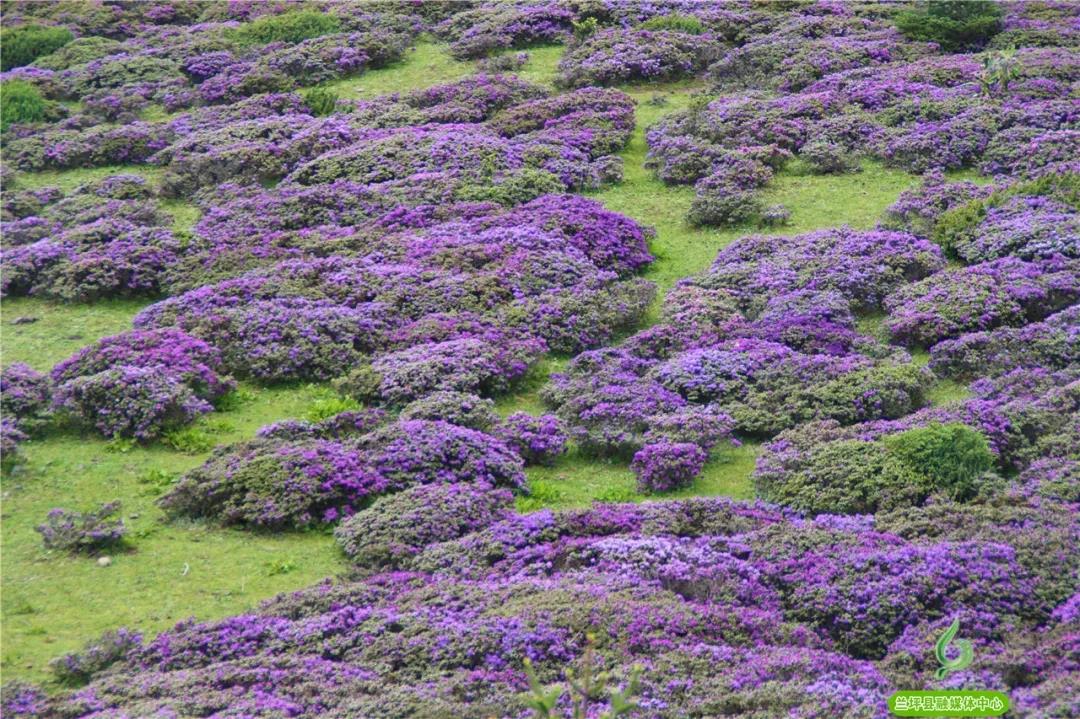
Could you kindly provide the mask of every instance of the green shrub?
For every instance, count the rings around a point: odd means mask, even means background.
[[[11,80],[0,85],[0,129],[7,129],[9,124],[39,122],[45,119],[48,115],[50,103],[46,101],[32,84],[21,80]]]
[[[46,55],[41,56],[33,62],[33,66],[56,71],[63,70],[114,54],[122,52],[122,43],[116,40],[98,36],[87,36],[76,39],[59,49]]]
[[[929,478],[934,488],[943,489],[956,499],[961,500],[969,498],[977,492],[979,478],[993,467],[994,461],[987,439],[978,431],[961,423],[940,424],[934,423],[913,429],[885,438],[885,443],[890,453],[911,470]]]
[[[333,397],[327,397],[313,401],[304,415],[305,420],[312,423],[322,422],[343,412],[359,410],[361,405],[351,398]]]
[[[760,471],[755,474],[756,489],[761,498],[813,515],[822,513],[863,514],[921,505],[931,491],[926,479],[894,457],[880,443],[855,440],[826,442],[813,450],[802,468],[796,471],[783,471],[774,475]]]
[[[276,15],[266,15],[238,28],[235,32],[237,39],[248,42],[264,44],[274,42],[296,43],[309,39],[338,32],[341,26],[337,17],[311,10],[304,10]]]
[[[1001,19],[1003,11],[999,4],[990,0],[928,0],[924,10],[910,10],[899,13],[896,17],[896,24],[901,33],[908,39],[938,43],[947,53],[981,48],[1002,29]]]
[[[643,29],[655,31],[670,31],[696,35],[703,34],[706,30],[700,19],[695,16],[675,13],[672,14],[652,17],[639,25]]]
[[[39,57],[47,55],[62,47],[74,39],[74,35],[66,28],[35,25],[26,25],[12,28],[6,28],[0,31],[0,68],[4,71],[27,65]]]
[[[595,34],[598,30],[598,20],[594,17],[588,17],[580,21],[572,21],[574,35],[577,40],[581,41]]]
[[[325,116],[333,113],[339,100],[338,94],[328,90],[320,88],[311,88],[303,94],[304,103],[314,116]]]

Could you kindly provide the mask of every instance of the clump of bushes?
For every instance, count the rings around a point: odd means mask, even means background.
[[[646,445],[634,455],[630,467],[638,479],[638,491],[643,493],[664,492],[689,486],[700,472],[708,458],[706,453],[698,444],[687,443],[659,443]]]
[[[401,567],[431,544],[455,539],[510,516],[513,511],[513,496],[510,491],[495,489],[485,485],[457,483],[445,485],[421,485],[378,499],[369,507],[357,513],[342,523],[335,531],[335,537],[344,551],[358,567],[374,571]]]
[[[341,29],[339,20],[334,16],[312,10],[304,10],[276,15],[264,15],[236,30],[236,37],[242,41],[265,44],[275,42],[297,43],[309,39],[337,32]]]
[[[51,27],[32,24],[4,29],[0,32],[0,70],[5,71],[28,65],[36,59],[54,52],[74,39],[73,33],[65,27]]]
[[[999,3],[991,0],[929,0],[923,8],[901,12],[896,17],[897,28],[908,39],[938,43],[945,52],[958,52],[978,49],[1001,30],[1003,11]]]
[[[34,370],[24,363],[13,363],[0,372],[0,414],[15,424],[21,431],[32,432],[42,427],[49,420],[52,385],[49,377]]]
[[[103,505],[95,511],[82,513],[61,508],[55,508],[48,513],[45,523],[39,525],[36,529],[42,536],[44,548],[75,552],[92,552],[116,545],[121,542],[127,531],[122,519],[110,519],[120,511],[120,503],[114,501]]]
[[[968,500],[999,483],[991,472],[995,461],[986,437],[971,427],[961,423],[931,423],[876,440],[866,440],[838,430],[834,423],[811,423],[782,434],[767,447],[755,470],[754,479],[758,493],[764,499],[812,514],[866,514],[922,505],[932,494],[942,494],[958,501]]]

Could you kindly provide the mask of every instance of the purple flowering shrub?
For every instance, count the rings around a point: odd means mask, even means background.
[[[57,508],[49,512],[44,523],[35,528],[41,535],[45,548],[74,552],[92,552],[111,547],[121,542],[127,531],[122,519],[111,519],[120,509],[120,502],[105,503],[95,511],[83,513]]]
[[[422,397],[406,405],[399,415],[402,420],[425,420],[442,421],[480,431],[487,431],[498,422],[498,416],[495,410],[493,401],[466,392],[438,391]]]
[[[516,412],[501,420],[493,430],[493,434],[504,442],[513,450],[519,454],[527,465],[552,465],[556,458],[566,452],[568,436],[562,422],[556,416],[547,414],[536,417],[523,412]]]
[[[378,428],[379,418],[347,413],[313,426],[278,424],[261,433],[261,438],[217,448],[205,464],[185,474],[160,504],[170,516],[208,517],[221,522],[271,528],[303,527],[319,523],[331,523],[355,513],[377,496],[417,485],[474,482],[520,490],[526,486],[521,459],[502,442],[485,433],[440,421],[406,420]]]
[[[450,483],[463,481],[488,483],[492,486],[523,490],[525,483],[521,460],[505,443],[489,434],[440,421],[406,420],[386,426],[361,438],[358,444],[366,451],[372,465],[396,488],[411,484]]]
[[[508,491],[471,483],[420,485],[381,498],[342,522],[335,530],[335,539],[356,566],[372,571],[406,568],[411,558],[432,544],[455,539],[487,526],[509,515],[513,506],[513,495]]]
[[[703,467],[707,459],[707,454],[699,445],[692,443],[664,443],[645,444],[634,456],[630,466],[637,478],[638,492],[645,493],[665,492],[690,486]]]
[[[132,437],[144,442],[190,422],[198,416],[213,410],[212,404],[235,386],[231,378],[219,374],[221,367],[220,353],[211,345],[173,328],[156,330],[136,330],[106,338],[79,351],[53,368],[51,378],[56,387],[53,398],[54,407],[108,437]]]
[[[715,50],[711,37],[671,31],[640,29],[611,28],[598,32],[569,47],[560,60],[558,82],[567,87],[600,86],[639,81],[664,81],[692,75],[703,69],[710,61]]]
[[[972,331],[987,330],[1002,326],[1017,326],[1046,316],[1076,301],[1080,296],[1080,267],[1076,261],[1057,256],[1048,260],[1029,262],[1009,257],[958,269],[949,269],[893,292],[883,301],[889,315],[885,325],[895,341],[926,346]]]
[[[490,2],[480,4],[474,8],[465,8],[447,18],[433,29],[437,36],[450,42],[450,52],[455,58],[468,59],[483,57],[497,50],[522,47],[534,44],[563,41],[570,33],[574,14],[571,8],[541,3],[535,4],[508,4]]]
[[[56,409],[107,437],[129,437],[144,441],[152,439],[168,431],[188,424],[201,415],[212,411],[214,406],[197,395],[190,385],[163,367],[143,367],[128,365],[119,365],[93,374],[78,376],[58,386],[55,392],[53,403]]]
[[[0,413],[5,421],[10,422],[22,432],[32,432],[42,427],[49,419],[52,387],[52,383],[49,377],[34,370],[24,363],[14,363],[4,368],[0,375]]]
[[[107,631],[100,637],[88,643],[83,649],[77,652],[66,654],[51,661],[49,665],[52,672],[61,683],[79,685],[84,684],[93,677],[116,663],[124,660],[130,652],[142,645],[142,634],[124,628]]]

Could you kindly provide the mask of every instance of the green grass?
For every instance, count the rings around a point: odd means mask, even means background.
[[[237,407],[207,417],[166,443],[127,448],[69,430],[59,430],[24,446],[25,461],[1,481],[2,512],[0,572],[3,582],[0,668],[6,676],[43,680],[48,659],[77,648],[107,629],[125,625],[151,634],[191,615],[206,620],[241,612],[273,594],[306,586],[345,567],[332,538],[323,532],[266,534],[188,523],[165,523],[154,503],[175,476],[205,460],[208,445],[245,439],[269,421],[321,412],[327,401],[325,386],[259,388],[245,384]],[[644,129],[667,113],[685,106],[699,82],[624,87],[638,102],[636,133],[624,152],[625,183],[592,194],[606,206],[656,228],[652,249],[658,260],[645,274],[665,292],[679,278],[707,269],[719,249],[755,228],[693,228],[684,221],[694,190],[664,186],[645,168]],[[144,302],[104,301],[91,305],[64,305],[29,299],[16,299],[3,301],[1,364],[23,361],[43,371],[97,338],[125,330]],[[792,212],[792,225],[772,233],[791,234],[844,224],[868,229],[902,190],[917,183],[914,177],[869,163],[861,174],[827,177],[780,174],[765,192],[768,203],[783,202]],[[532,496],[518,502],[523,512],[545,507],[581,507],[595,500],[640,501],[625,460],[600,460],[573,450],[551,467],[528,468]],[[116,498],[123,502],[123,515],[132,530],[132,550],[116,553],[111,567],[98,567],[92,558],[73,558],[44,552],[34,527],[57,505],[82,510]],[[426,87],[471,75],[476,65],[451,59],[442,47],[424,39],[398,64],[327,85],[344,98],[356,99]],[[667,496],[716,495],[751,498],[750,474],[761,445],[749,441],[740,448],[719,449],[692,486]],[[565,367],[568,357],[542,359],[517,388],[496,403],[500,413],[545,411],[538,394],[549,374]],[[22,187],[58,186],[66,190],[112,173],[133,172],[157,181],[161,168],[124,166],[20,176]],[[535,47],[519,77],[550,85],[562,47]],[[196,207],[176,201],[168,203],[179,228],[189,228],[199,218]],[[963,389],[943,382],[935,387],[934,402],[955,396]],[[35,323],[12,325],[11,319],[36,316]],[[146,117],[166,117],[152,109]]]
[[[461,79],[475,72],[475,63],[456,60],[448,55],[443,47],[423,38],[415,47],[407,51],[402,59],[385,67],[371,70],[357,76],[325,83],[323,87],[338,94],[343,99],[369,99],[381,95],[424,88]]]
[[[0,567],[4,581],[2,601],[2,668],[4,675],[43,679],[48,659],[77,648],[107,629],[123,625],[153,634],[188,616],[209,619],[245,611],[275,593],[301,588],[342,570],[344,565],[331,536],[321,532],[272,534],[216,528],[195,523],[166,523],[153,502],[168,489],[171,479],[206,460],[207,451],[189,454],[159,444],[129,447],[108,442],[95,435],[59,429],[22,447],[25,458],[2,483],[2,557]],[[72,557],[44,550],[35,528],[53,507],[85,510],[114,499],[122,501],[124,522],[129,526],[132,549],[115,553],[111,567],[99,567],[91,557]],[[239,406],[198,422],[194,428],[213,443],[227,443],[250,438],[260,426],[280,418],[301,416],[325,393],[322,387],[305,386],[272,389],[243,386]],[[282,573],[282,565],[295,567]]]

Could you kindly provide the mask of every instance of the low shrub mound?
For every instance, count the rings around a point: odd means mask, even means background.
[[[120,502],[112,502],[103,505],[95,511],[83,513],[57,508],[50,511],[44,523],[36,528],[40,534],[45,548],[74,552],[92,552],[114,546],[121,542],[127,531],[122,519],[111,519],[120,509]]]
[[[335,531],[335,538],[356,566],[374,572],[384,569],[408,566],[410,560],[431,544],[456,539],[510,515],[513,505],[513,496],[508,490],[495,490],[485,486],[470,484],[421,485],[378,499],[369,507],[358,512],[341,523]]]

